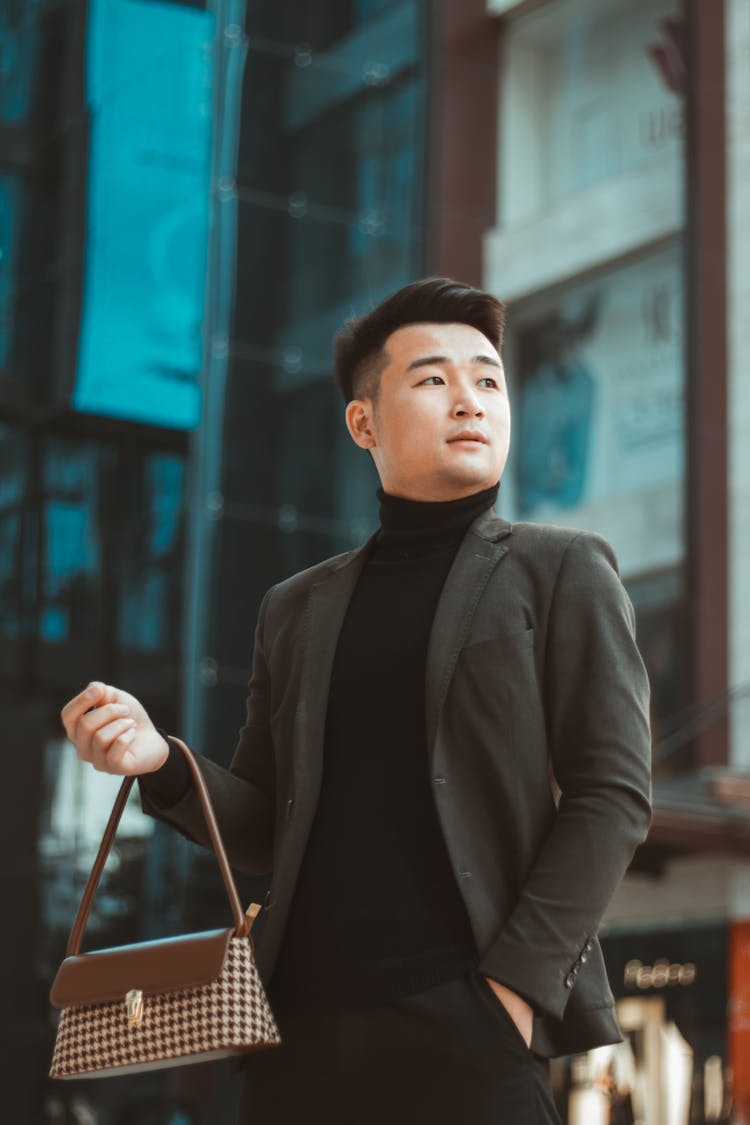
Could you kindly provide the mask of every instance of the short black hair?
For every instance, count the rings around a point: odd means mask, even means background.
[[[502,344],[505,321],[505,305],[491,294],[448,278],[430,277],[412,283],[398,290],[367,313],[348,320],[334,338],[334,379],[346,403],[355,398],[369,397],[376,398],[379,378],[384,366],[384,347],[389,335],[403,326],[416,323],[464,323],[476,328],[500,351]]]

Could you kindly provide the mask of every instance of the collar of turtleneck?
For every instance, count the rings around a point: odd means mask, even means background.
[[[381,530],[376,543],[376,555],[381,558],[401,558],[426,553],[439,548],[455,545],[475,518],[495,504],[499,488],[499,481],[492,486],[459,499],[444,501],[422,501],[391,495],[378,488],[377,495],[380,505]]]

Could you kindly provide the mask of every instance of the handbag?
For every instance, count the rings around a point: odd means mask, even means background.
[[[170,735],[169,740],[185,753],[232,909],[234,925],[229,928],[81,953],[83,933],[96,889],[134,779],[126,776],[121,786],[71,930],[65,957],[55,977],[50,994],[51,1005],[61,1010],[49,1077],[62,1079],[112,1076],[192,1063],[274,1047],[282,1041],[255,964],[251,926],[260,909],[256,903],[243,912],[205,781],[194,756],[182,740]]]

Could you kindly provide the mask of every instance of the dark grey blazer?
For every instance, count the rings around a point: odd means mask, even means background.
[[[582,1050],[621,1039],[596,931],[611,897],[650,824],[650,744],[647,677],[634,640],[634,615],[607,542],[589,533],[540,525],[507,523],[490,510],[474,520],[461,543],[441,593],[429,641],[426,665],[426,724],[430,775],[439,819],[474,932],[482,971],[530,999],[536,1007],[532,1049],[545,1056]],[[246,718],[229,771],[201,758],[233,865],[253,873],[274,872],[265,912],[256,932],[256,956],[263,980],[270,980],[316,806],[321,781],[324,727],[330,675],[340,626],[374,536],[361,547],[325,561],[272,587],[263,598],[257,626]],[[143,807],[200,843],[209,844],[193,793],[169,808],[160,807],[143,792]]]

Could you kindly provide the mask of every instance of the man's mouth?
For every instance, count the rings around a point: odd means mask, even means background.
[[[458,442],[465,443],[486,444],[487,440],[485,436],[478,432],[462,432],[452,438],[448,439],[448,443],[454,443]]]

